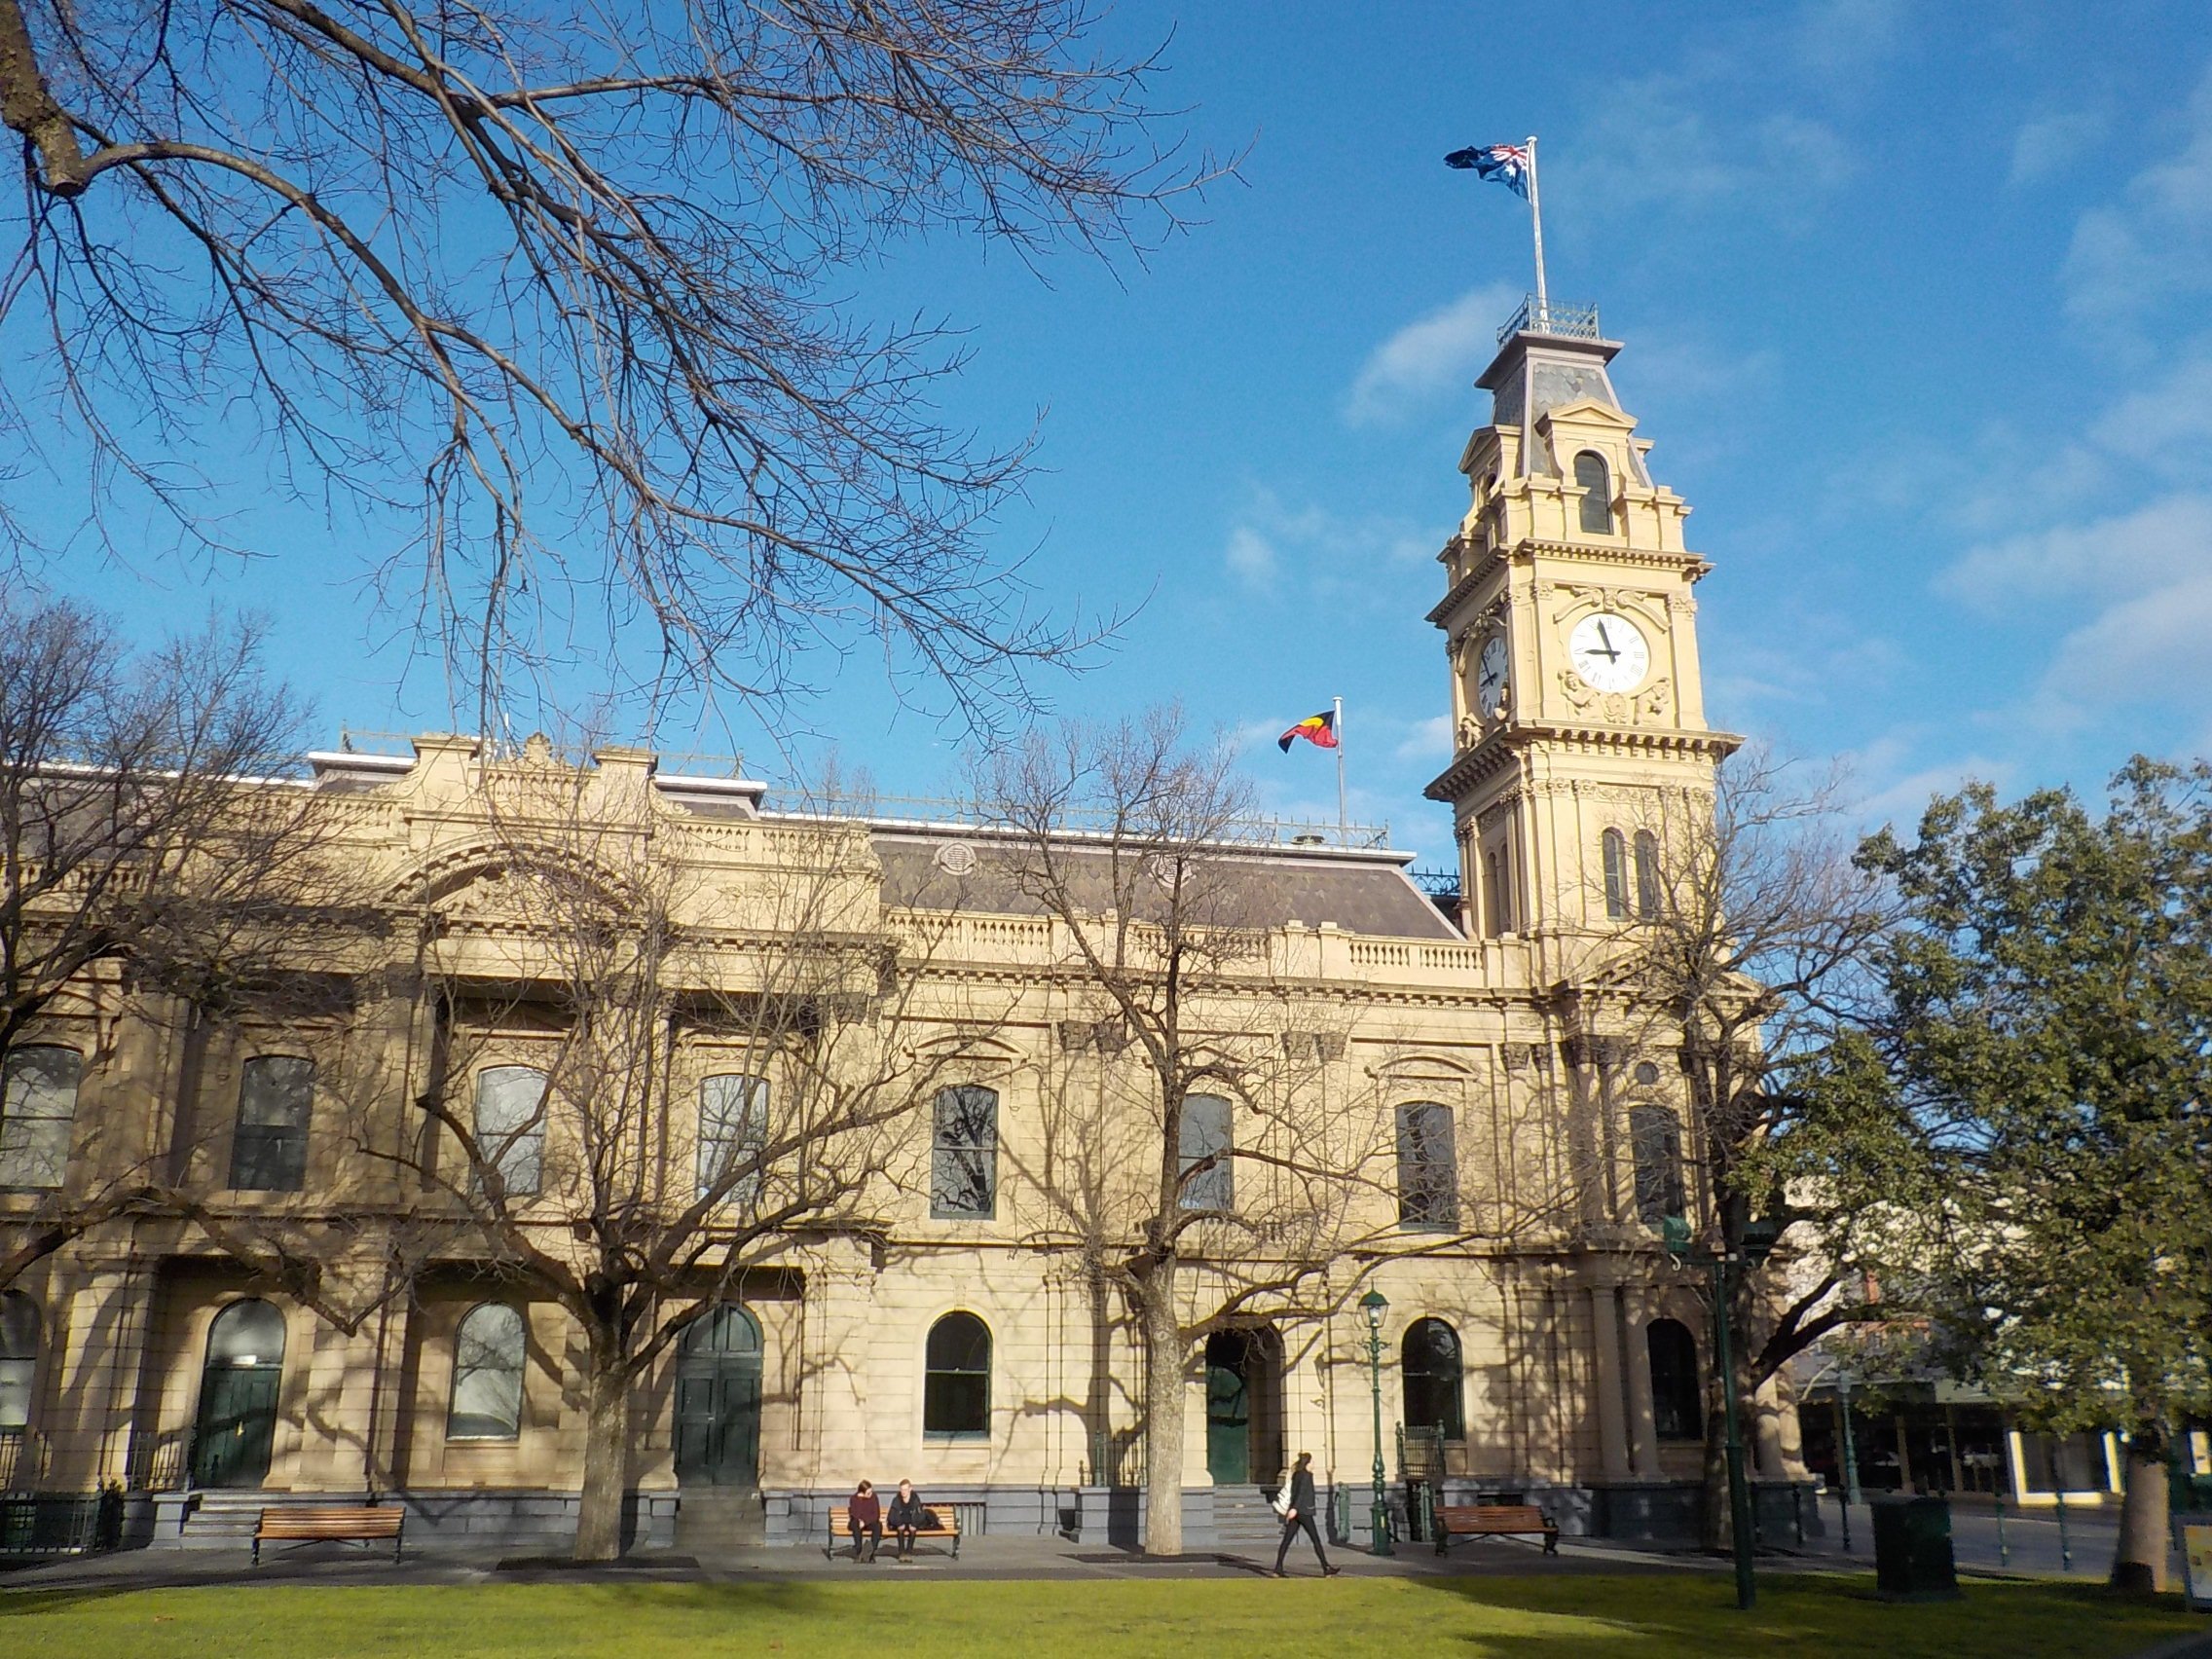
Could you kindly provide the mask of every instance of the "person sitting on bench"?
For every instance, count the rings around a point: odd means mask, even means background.
[[[934,1519],[919,1498],[910,1480],[901,1479],[886,1520],[887,1528],[898,1539],[897,1560],[905,1561],[910,1559],[917,1530],[933,1527]]]
[[[881,1505],[869,1480],[862,1479],[848,1505],[848,1529],[853,1540],[853,1559],[857,1562],[862,1559],[862,1536],[865,1531],[869,1534],[868,1560],[873,1561],[881,1543],[883,1532]]]

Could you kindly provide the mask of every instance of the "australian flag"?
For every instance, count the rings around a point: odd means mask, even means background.
[[[1485,147],[1469,147],[1454,151],[1445,157],[1446,165],[1455,168],[1475,170],[1481,178],[1504,183],[1525,200],[1529,195],[1530,153],[1527,145],[1497,144]]]

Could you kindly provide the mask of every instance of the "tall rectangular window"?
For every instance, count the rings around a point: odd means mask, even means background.
[[[1180,1177],[1179,1204],[1184,1210],[1229,1212],[1234,1206],[1232,1105],[1227,1099],[1203,1095],[1186,1097],[1182,1106],[1179,1133]]]
[[[55,1189],[64,1185],[75,1107],[84,1065],[79,1051],[58,1046],[35,1045],[17,1049],[7,1057],[4,1084],[0,1084],[0,1189]]]
[[[474,1134],[482,1161],[498,1171],[508,1195],[527,1196],[539,1192],[545,1132],[547,1077],[541,1072],[525,1066],[490,1067],[478,1074]]]
[[[1647,1227],[1657,1230],[1666,1216],[1684,1214],[1685,1197],[1681,1164],[1680,1122],[1674,1110],[1660,1106],[1634,1107],[1629,1114],[1635,1171],[1636,1203],[1640,1220]]]
[[[1457,1181],[1453,1118],[1448,1107],[1435,1103],[1401,1104],[1396,1111],[1399,1177],[1399,1220],[1404,1227],[1426,1230],[1452,1230],[1458,1225]]]
[[[724,1200],[749,1205],[757,1196],[761,1180],[756,1161],[767,1141],[768,1086],[762,1078],[735,1074],[710,1076],[701,1082],[696,1179],[698,1195],[704,1198],[725,1181]]]
[[[988,1088],[970,1085],[941,1089],[935,1102],[932,1171],[932,1216],[939,1219],[989,1219],[995,1216],[998,1094]]]
[[[304,1189],[314,1077],[314,1063],[303,1057],[270,1055],[247,1059],[242,1070],[229,1186],[240,1191],[298,1192]]]

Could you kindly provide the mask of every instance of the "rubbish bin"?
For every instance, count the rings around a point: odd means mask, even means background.
[[[1878,1595],[1888,1601],[1926,1601],[1953,1599],[1958,1596],[1948,1501],[1940,1496],[1894,1495],[1875,1497],[1871,1502]]]

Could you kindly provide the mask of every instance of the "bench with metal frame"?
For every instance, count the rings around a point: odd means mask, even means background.
[[[914,1539],[951,1539],[951,1559],[958,1560],[961,1535],[957,1512],[950,1504],[938,1508],[925,1505],[925,1513],[930,1517],[931,1525],[913,1530]],[[849,1506],[833,1506],[829,1513],[828,1543],[825,1556],[832,1557],[843,1544],[851,1541]],[[886,1524],[883,1530],[884,1536],[895,1541],[899,1535]]]
[[[394,1563],[399,1562],[405,1510],[397,1505],[288,1505],[262,1509],[252,1540],[252,1563],[259,1566],[262,1542],[357,1541],[366,1543],[391,1539]]]
[[[1437,1555],[1444,1555],[1454,1538],[1515,1535],[1543,1536],[1545,1555],[1557,1555],[1559,1526],[1535,1505],[1482,1505],[1460,1506],[1438,1505],[1434,1512]]]

